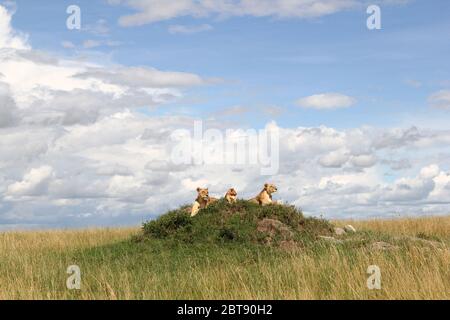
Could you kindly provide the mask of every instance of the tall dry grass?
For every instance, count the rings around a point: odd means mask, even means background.
[[[0,299],[52,299],[68,297],[65,286],[66,271],[68,266],[77,262],[72,260],[72,253],[76,250],[99,246],[127,239],[133,234],[137,232],[137,228],[118,229],[97,229],[66,231],[42,231],[8,232],[0,233]]]
[[[386,220],[387,219],[363,220],[355,220],[335,221],[336,225],[343,226],[347,224],[351,224],[359,230],[366,230],[380,232],[395,236],[408,236],[427,235],[440,238],[444,240],[449,240],[450,234],[450,219],[448,216],[444,217],[418,218],[409,218]]]
[[[128,239],[139,229],[106,229],[102,230],[0,233],[0,299],[450,299],[450,254],[448,248],[438,248],[418,245],[414,242],[407,243],[395,250],[381,251],[359,246],[333,245],[318,243],[313,247],[286,252],[234,247],[167,247],[162,242],[132,243]],[[415,219],[384,221],[352,221],[353,225],[359,229],[387,233],[393,236],[416,236],[422,234],[440,239],[448,244],[450,237],[450,217]],[[71,264],[78,264],[82,270],[82,289],[78,291],[68,291],[65,284],[67,278],[66,269]],[[368,290],[366,283],[368,278],[367,269],[369,265],[378,265],[382,273],[382,290]],[[340,224],[349,223],[343,220]]]

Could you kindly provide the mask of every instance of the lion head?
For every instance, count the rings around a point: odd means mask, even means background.
[[[267,193],[271,194],[277,192],[277,187],[273,184],[266,183],[264,186],[264,190],[268,192]]]
[[[237,195],[237,193],[235,189],[233,188],[232,188],[228,190],[227,195],[234,197],[238,196]]]
[[[209,192],[208,188],[205,189],[201,188],[197,188],[198,195],[197,199],[199,200],[208,201],[209,199]]]

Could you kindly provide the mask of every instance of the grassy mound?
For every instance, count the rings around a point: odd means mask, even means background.
[[[299,244],[316,239],[318,235],[327,235],[333,233],[333,226],[325,220],[313,218],[305,218],[301,211],[292,206],[276,205],[263,207],[246,201],[239,201],[235,204],[230,204],[222,200],[202,210],[197,216],[190,218],[188,207],[184,207],[167,213],[156,220],[143,223],[143,238],[168,239],[185,243],[244,243],[272,245]]]

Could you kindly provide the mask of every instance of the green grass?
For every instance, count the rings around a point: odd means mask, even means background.
[[[249,246],[240,246],[233,244],[216,245],[208,244],[195,244],[189,245],[159,240],[145,240],[138,243],[126,241],[111,245],[78,252],[74,256],[75,261],[80,261],[89,269],[97,271],[85,275],[85,281],[91,283],[89,291],[108,294],[108,287],[104,283],[94,281],[98,274],[104,274],[105,262],[108,262],[107,269],[110,274],[118,276],[118,279],[112,276],[107,278],[112,287],[118,288],[120,283],[126,281],[120,275],[123,270],[127,271],[128,278],[134,285],[132,289],[115,292],[116,298],[126,298],[127,294],[140,298],[158,298],[183,299],[188,297],[195,298],[202,298],[202,284],[191,280],[189,276],[197,277],[203,273],[208,278],[208,270],[228,269],[231,265],[237,268],[244,266],[251,267],[253,273],[256,273],[256,266],[263,261],[270,261],[274,262],[286,254],[269,248]],[[222,290],[218,289],[217,294]]]
[[[271,219],[279,221],[285,225],[293,235],[292,240],[303,245],[316,239],[317,235],[330,235],[333,231],[333,227],[328,221],[314,218],[305,218],[301,211],[292,206],[262,206],[241,200],[234,204],[230,204],[222,200],[202,210],[200,214],[191,219],[185,207],[172,211],[153,221],[148,222],[143,225],[143,233],[141,239],[147,238],[162,239],[184,243],[221,244],[225,243],[246,244],[260,244],[266,242],[268,236],[272,237],[274,246],[285,240],[277,231],[272,235],[257,231],[258,223],[265,219]]]

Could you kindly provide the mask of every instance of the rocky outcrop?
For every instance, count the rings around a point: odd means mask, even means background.
[[[334,234],[337,236],[344,236],[346,234],[351,234],[356,233],[356,229],[351,225],[347,225],[343,228],[337,227],[334,228]]]
[[[351,225],[347,225],[344,227],[344,231],[348,233],[356,233],[356,229]]]
[[[294,234],[289,227],[280,221],[273,219],[266,218],[257,223],[257,231],[266,235],[264,242],[271,245],[276,238],[282,240],[280,242],[289,243],[293,240]]]

